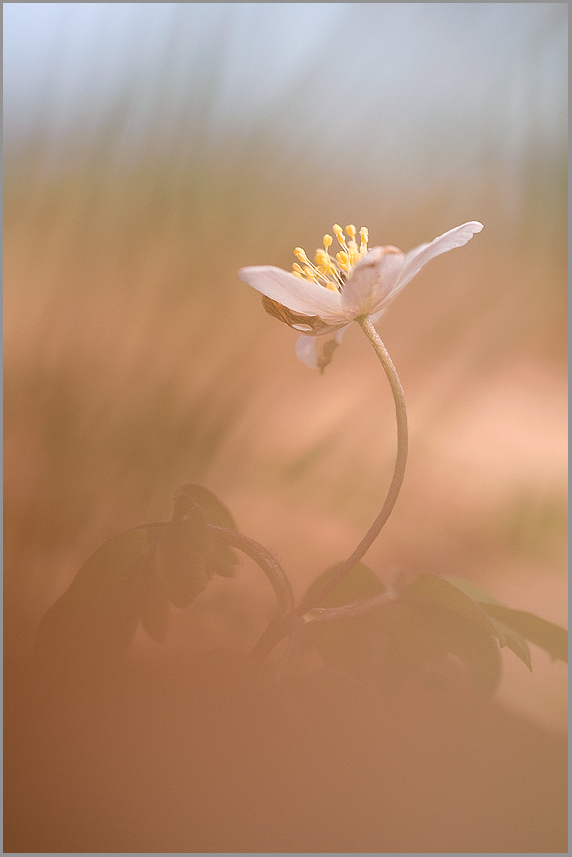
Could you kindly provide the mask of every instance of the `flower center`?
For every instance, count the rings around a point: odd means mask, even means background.
[[[354,225],[346,225],[345,234],[340,225],[334,224],[333,231],[339,244],[342,249],[332,258],[328,252],[334,240],[332,236],[326,233],[323,238],[323,248],[317,250],[314,259],[314,263],[311,262],[303,249],[299,247],[295,248],[294,254],[301,264],[293,263],[293,274],[298,277],[325,287],[337,292],[342,290],[344,283],[354,267],[363,257],[367,253],[368,231],[364,226],[360,230],[360,243],[359,248],[356,239],[356,229]]]

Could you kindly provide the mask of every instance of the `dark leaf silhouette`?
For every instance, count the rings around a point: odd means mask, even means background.
[[[497,620],[502,621],[505,625],[521,635],[528,641],[545,650],[553,660],[568,662],[568,631],[527,611],[522,611],[495,604],[483,604],[483,609]]]
[[[204,590],[212,575],[207,567],[207,559],[212,550],[213,539],[209,532],[208,525],[204,515],[198,506],[192,506],[168,525],[158,541],[153,554],[156,573],[168,600],[176,607],[183,608],[187,606]]]
[[[497,635],[501,646],[506,645],[506,640],[501,630],[497,631],[487,615],[473,600],[448,581],[435,575],[427,573],[422,573],[404,590],[403,595],[421,599],[425,602],[431,602],[443,606],[486,631]]]
[[[172,521],[133,528],[114,537],[98,548],[82,567],[68,589],[44,615],[37,631],[34,648],[36,664],[43,673],[78,674],[82,671],[107,670],[118,664],[129,648],[139,620],[150,637],[158,642],[164,642],[167,634],[169,603],[184,608],[202,592],[214,574],[231,575],[237,558],[228,547],[217,540],[209,529],[209,524],[234,529],[234,521],[225,506],[207,489],[197,485],[185,485],[177,495]]]
[[[210,529],[209,525],[235,530],[234,521],[229,511],[209,490],[200,485],[186,484],[177,492],[172,519],[159,538],[153,554],[153,561],[157,579],[169,602],[180,609],[189,605],[205,588],[213,575],[232,576],[237,560],[232,550],[216,538],[216,532]],[[149,591],[156,587],[156,581],[148,580],[146,584]],[[153,637],[157,629],[153,625],[150,632]]]
[[[153,555],[151,554],[143,560],[137,599],[137,613],[143,627],[150,638],[159,643],[165,643],[167,635],[169,612],[169,601],[156,572]]]
[[[181,487],[176,496],[173,521],[177,520],[179,516],[184,516],[193,506],[198,506],[209,524],[226,529],[236,530],[235,522],[229,510],[215,495],[203,486],[195,484],[188,484]],[[236,556],[230,548],[215,538],[211,541],[209,553],[205,558],[205,568],[210,578],[215,574],[230,577],[234,575],[234,567],[237,562]]]
[[[140,527],[123,532],[104,543],[84,564],[68,589],[43,616],[36,635],[34,650],[37,664],[44,670],[62,673],[86,670],[106,669],[116,664],[127,651],[137,626],[137,596],[142,562],[154,544],[160,531],[155,527]]]
[[[477,696],[482,699],[490,697],[496,689],[500,680],[502,667],[499,650],[492,632],[479,623],[468,620],[459,612],[437,602],[429,600],[416,599],[410,602],[413,610],[417,613],[423,628],[418,640],[422,644],[418,649],[419,655],[432,653],[436,660],[450,654],[454,655],[468,668]]]
[[[483,605],[484,611],[488,614],[491,622],[499,639],[504,638],[506,642],[506,647],[510,649],[527,667],[532,672],[532,667],[530,650],[524,637],[508,625],[490,615]]]
[[[386,590],[386,585],[379,579],[375,573],[360,561],[352,570],[320,604],[319,607],[337,607],[380,594]],[[313,581],[306,591],[304,598],[317,591],[332,574],[340,567],[341,563],[337,563],[329,568]]]
[[[505,644],[526,665],[528,669],[532,671],[531,656],[530,651],[525,638],[516,629],[492,614],[488,608],[492,604],[501,604],[479,587],[471,582],[451,576],[447,576],[446,580],[474,601],[486,613],[494,627],[498,638],[501,645]]]
[[[529,612],[512,609],[502,604],[479,587],[472,583],[455,577],[450,577],[446,579],[463,591],[470,597],[475,600],[492,621],[503,627],[507,640],[507,644],[530,668],[530,654],[526,640],[545,650],[553,660],[568,662],[568,631]]]
[[[476,585],[468,581],[454,577],[448,577],[447,579],[477,602],[492,620],[502,624],[507,634],[507,645],[511,648],[511,640],[524,642],[525,647],[527,640],[548,652],[552,659],[568,662],[568,631],[529,612],[512,609],[503,604]],[[530,663],[530,654],[528,658]]]
[[[500,678],[501,662],[495,636],[502,636],[502,630],[469,598],[453,586],[431,575],[425,575],[408,586],[396,602],[377,607],[365,614],[336,622],[312,623],[306,628],[306,645],[317,649],[328,666],[345,670],[364,683],[383,689],[399,683],[412,671],[419,672],[432,679],[447,681],[451,656],[462,662],[469,671],[477,695],[484,699],[494,692]],[[382,593],[386,587],[369,568],[360,563],[324,601],[323,606],[339,606]],[[315,591],[336,566],[315,580],[308,591]]]
[[[175,520],[185,515],[192,506],[199,506],[203,512],[207,521],[211,524],[229,529],[236,529],[232,515],[225,505],[210,491],[202,485],[191,483],[181,486],[176,495],[173,519]]]

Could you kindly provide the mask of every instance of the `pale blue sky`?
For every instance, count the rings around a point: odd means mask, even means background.
[[[96,139],[120,97],[121,132],[117,137],[118,158],[150,140],[167,147],[199,127],[207,146],[268,139],[293,155],[325,162],[347,158],[348,177],[392,168],[403,182],[432,174],[438,182],[442,171],[466,170],[494,155],[510,171],[519,170],[532,149],[548,153],[565,147],[567,128],[567,3],[229,3],[225,4],[121,3],[8,3],[4,5],[4,121],[6,143],[24,140],[35,126],[43,132],[47,151],[57,158],[64,149],[62,139]]]

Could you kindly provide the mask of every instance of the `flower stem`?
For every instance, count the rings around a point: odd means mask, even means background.
[[[316,606],[342,581],[362,558],[379,534],[392,512],[404,478],[408,447],[408,433],[406,408],[403,390],[394,365],[383,343],[370,320],[365,318],[359,322],[374,349],[389,380],[395,403],[397,427],[397,452],[393,475],[387,495],[381,510],[371,526],[353,552],[341,566],[321,587],[301,602],[295,611],[301,614]]]
[[[273,627],[280,620],[294,607],[294,598],[290,583],[285,573],[278,562],[269,551],[257,542],[233,530],[220,527],[210,524],[209,529],[220,540],[240,550],[252,558],[264,572],[273,588],[276,600],[276,613],[269,627]]]
[[[373,325],[367,317],[357,320],[373,347],[388,379],[393,395],[396,410],[397,432],[397,452],[393,475],[385,501],[378,515],[371,526],[353,552],[319,589],[309,595],[277,625],[267,629],[258,642],[252,654],[263,658],[290,629],[294,617],[299,617],[318,605],[352,570],[362,558],[379,534],[392,512],[404,478],[408,447],[408,431],[406,406],[403,390],[394,365],[383,343]]]
[[[304,622],[307,624],[319,622],[333,622],[366,614],[378,608],[395,602],[398,598],[398,594],[393,588],[388,586],[385,590],[377,595],[371,596],[342,606],[330,608],[325,608],[315,607],[305,613]]]

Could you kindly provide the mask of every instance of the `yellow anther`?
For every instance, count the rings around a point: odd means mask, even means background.
[[[341,269],[345,271],[349,271],[350,265],[350,261],[348,253],[344,251],[341,251],[336,254],[336,258]]]
[[[334,273],[336,269],[332,259],[330,257],[325,250],[317,250],[315,257],[315,264],[319,267],[320,273]]]
[[[357,247],[356,241],[351,241],[349,245],[350,257],[350,261],[352,266],[356,264],[360,260],[361,256],[360,252]]]
[[[293,274],[297,277],[313,283],[318,284],[335,292],[340,292],[347,277],[367,252],[368,232],[367,227],[360,227],[359,234],[361,241],[359,245],[356,240],[357,234],[356,227],[352,224],[347,225],[345,233],[340,224],[334,224],[332,231],[342,249],[332,258],[328,251],[335,239],[328,233],[323,236],[323,248],[317,249],[312,263],[305,252],[301,247],[295,247],[294,254],[302,265],[295,262],[292,266]]]

